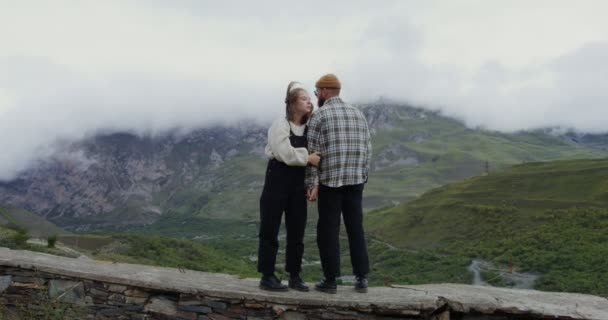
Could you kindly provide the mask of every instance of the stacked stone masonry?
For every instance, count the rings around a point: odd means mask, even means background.
[[[259,289],[257,279],[242,279],[232,276],[179,269],[74,259],[38,253],[0,248],[0,320],[19,319],[208,319],[216,320],[231,319],[253,320],[258,319],[425,319],[433,320],[468,319],[500,320],[515,319],[587,319],[608,320],[608,301],[605,297],[568,293],[558,293],[452,284],[437,284],[409,286],[372,287],[367,294],[356,293],[351,286],[340,286],[334,295],[315,292],[267,292]]]
[[[39,271],[14,268],[0,267],[0,299],[5,317],[19,319],[187,319],[195,320],[256,319],[377,319],[385,318],[417,319],[421,317],[410,317],[400,312],[385,311],[383,316],[371,314],[371,309],[364,312],[335,308],[277,305],[252,301],[228,299],[206,296],[157,291],[144,288],[69,277]]]

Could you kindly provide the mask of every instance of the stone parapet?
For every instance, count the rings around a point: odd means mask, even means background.
[[[7,320],[12,317],[38,319],[44,316],[54,319],[271,319],[435,319],[439,320],[456,319],[608,319],[608,300],[602,297],[581,294],[545,292],[452,284],[380,287],[372,287],[367,294],[356,293],[352,287],[340,286],[336,295],[313,292],[305,293],[294,291],[276,293],[259,290],[257,279],[241,279],[234,276],[169,268],[74,259],[26,251],[19,251],[0,248],[0,312]]]

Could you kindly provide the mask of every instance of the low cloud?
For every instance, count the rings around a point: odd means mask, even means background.
[[[0,180],[8,180],[40,159],[53,154],[55,142],[79,140],[101,131],[128,131],[143,134],[154,134],[175,128],[190,129],[217,123],[234,123],[245,118],[266,123],[282,114],[285,85],[292,80],[299,80],[312,91],[315,80],[324,73],[335,72],[342,78],[344,98],[354,102],[365,102],[384,97],[433,109],[463,120],[469,126],[505,131],[561,126],[587,132],[606,132],[608,96],[601,87],[608,74],[608,32],[608,25],[599,8],[608,6],[603,2],[589,1],[574,7],[570,1],[535,2],[513,1],[506,10],[498,10],[495,5],[463,0],[457,7],[442,1],[415,2],[387,0],[384,4],[336,2],[326,11],[320,10],[323,1],[287,6],[279,1],[250,4],[227,2],[220,5],[206,1],[181,1],[169,3],[163,1],[43,2],[22,1],[8,4],[0,0],[0,116]]]

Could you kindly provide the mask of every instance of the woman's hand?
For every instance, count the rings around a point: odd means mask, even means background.
[[[321,158],[319,152],[315,152],[308,155],[308,164],[312,165],[313,166],[318,167]]]
[[[316,201],[318,197],[318,184],[317,186],[311,187],[308,189],[306,194],[307,200],[311,201],[312,202]]]

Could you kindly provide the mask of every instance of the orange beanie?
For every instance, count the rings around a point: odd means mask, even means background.
[[[324,75],[316,82],[315,87],[320,88],[328,88],[341,89],[341,84],[338,78],[333,74],[328,74]]]

